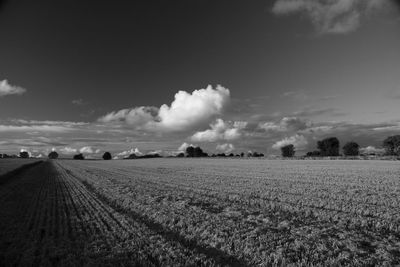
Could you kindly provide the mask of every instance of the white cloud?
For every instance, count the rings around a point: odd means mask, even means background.
[[[306,121],[296,117],[283,117],[280,122],[277,123],[273,122],[259,123],[258,128],[263,129],[268,132],[281,132],[296,131],[303,130],[310,126],[311,123],[308,121]]]
[[[300,135],[296,134],[296,135],[289,137],[287,137],[279,141],[272,145],[272,148],[278,150],[282,147],[286,145],[293,144],[295,148],[301,150],[305,148],[307,146],[308,142],[306,138],[302,135]]]
[[[217,119],[213,124],[210,124],[211,129],[209,129],[204,131],[196,132],[191,138],[192,141],[201,142],[214,142],[220,140],[234,140],[240,138],[242,134],[242,130],[247,126],[247,122],[225,122],[221,119]]]
[[[229,153],[233,151],[235,149],[234,145],[229,143],[224,143],[226,144],[218,144],[216,147],[217,150],[225,153]]]
[[[85,146],[79,149],[80,154],[81,153],[90,154],[95,154],[100,153],[100,149],[94,149],[93,147],[89,146]]]
[[[140,156],[144,154],[137,148],[133,149],[132,147],[132,149],[125,151],[123,151],[117,154],[117,157],[121,157],[128,156],[132,154],[135,154],[136,156]]]
[[[60,151],[62,154],[69,155],[75,154],[79,151],[77,149],[69,147],[63,147],[65,148],[61,148]]]
[[[187,148],[188,147],[190,146],[195,147],[196,145],[186,143],[185,141],[178,149],[179,152],[185,152]]]
[[[365,154],[369,155],[372,154],[379,155],[383,155],[385,153],[385,149],[383,148],[377,148],[373,146],[369,146],[361,148],[360,147],[360,152],[361,154]]]
[[[163,151],[161,150],[153,150],[155,151],[151,151],[146,154],[149,155],[153,155],[157,154],[162,155],[163,153]]]
[[[123,109],[116,112],[112,112],[100,118],[99,121],[107,123],[110,122],[125,122],[130,125],[136,126],[138,128],[145,126],[149,127],[149,124],[155,123],[157,120],[158,108],[154,107],[146,107],[143,106],[130,109]]]
[[[228,102],[230,98],[230,90],[218,85],[214,90],[211,85],[204,89],[195,90],[191,93],[184,91],[180,91],[175,94],[175,98],[170,106],[163,104],[160,108],[152,107],[139,107],[112,112],[100,118],[99,121],[104,123],[113,122],[124,122],[139,129],[152,130],[177,131],[186,130],[207,122],[213,117],[221,113]]]
[[[380,0],[328,0],[330,1],[322,0],[277,0],[274,5],[272,11],[278,15],[283,15],[297,13],[302,13],[307,15],[319,33],[347,33],[356,30],[360,25],[362,16],[371,13],[371,11],[387,6],[390,1]]]
[[[15,94],[20,95],[26,92],[26,89],[25,89],[21,87],[9,84],[7,80],[3,80],[1,81],[0,82],[0,97],[8,95],[12,95]]]

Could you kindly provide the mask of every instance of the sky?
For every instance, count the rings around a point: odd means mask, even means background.
[[[109,150],[117,159],[133,153],[160,153],[164,155],[176,154],[189,145],[197,145],[209,153],[258,151],[267,154],[280,154],[279,148],[286,144],[294,144],[298,155],[315,150],[317,140],[332,136],[338,137],[342,145],[349,141],[355,141],[367,150],[380,149],[384,138],[400,133],[400,2],[392,0],[256,0],[251,1],[215,0],[179,0],[99,1],[2,0],[0,7],[0,153],[16,154],[25,149],[34,156],[45,155],[53,149],[66,157],[79,153],[96,159]]]

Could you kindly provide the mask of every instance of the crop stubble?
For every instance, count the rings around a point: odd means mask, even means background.
[[[399,167],[396,162],[358,161],[283,161],[212,159],[156,159],[152,160],[117,161],[49,161],[33,167],[0,188],[1,246],[2,263],[71,264],[82,265],[92,263],[130,265],[268,265],[350,264],[354,265],[399,264],[400,237],[399,218],[400,214]]]

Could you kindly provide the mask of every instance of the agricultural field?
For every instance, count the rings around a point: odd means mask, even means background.
[[[18,169],[23,166],[29,164],[37,162],[39,161],[35,159],[25,159],[19,158],[17,159],[0,159],[0,176],[1,176],[11,171]]]
[[[40,162],[28,166],[0,185],[0,266],[30,265],[81,266],[87,265],[130,266],[276,266],[343,265],[363,266],[384,265],[400,265],[400,165],[397,161],[293,160],[235,159],[210,159],[166,158],[162,159],[92,161],[57,160]]]

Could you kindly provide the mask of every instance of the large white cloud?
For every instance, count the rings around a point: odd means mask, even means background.
[[[200,131],[195,133],[191,138],[192,141],[201,142],[214,142],[220,140],[236,140],[242,136],[242,130],[247,126],[247,122],[226,122],[221,119],[217,119],[214,123],[210,124],[211,129],[208,129],[204,131]]]
[[[289,137],[287,137],[279,141],[272,145],[272,148],[278,150],[282,147],[286,145],[293,144],[296,149],[302,150],[307,146],[308,142],[306,138],[302,135],[300,135],[296,134],[296,135]]]
[[[360,25],[362,16],[371,12],[371,11],[388,5],[391,2],[387,0],[277,0],[274,5],[272,10],[274,13],[279,15],[284,14],[290,14],[300,12],[308,16],[319,33],[347,33],[356,30]]]
[[[15,94],[20,95],[26,92],[26,89],[25,89],[21,87],[9,84],[7,80],[3,80],[1,81],[0,82],[0,97],[8,95],[12,95]]]
[[[175,98],[171,105],[164,104],[160,108],[152,107],[138,107],[130,109],[124,109],[109,113],[98,120],[105,123],[114,122],[124,122],[138,129],[162,131],[179,131],[186,130],[199,125],[206,123],[215,116],[221,113],[228,102],[230,98],[230,90],[218,85],[214,90],[211,85],[204,89],[195,90],[191,93],[184,91],[180,91],[175,94]]]

